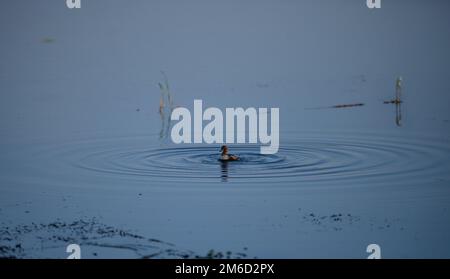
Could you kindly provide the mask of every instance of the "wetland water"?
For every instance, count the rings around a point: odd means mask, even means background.
[[[367,245],[374,243],[381,245],[383,258],[409,258],[450,257],[450,111],[449,57],[450,37],[447,1],[395,1],[377,11],[367,10],[364,1],[350,1],[340,4],[329,1],[302,1],[280,4],[270,1],[243,4],[236,1],[215,4],[154,1],[95,1],[74,12],[51,1],[11,1],[2,6],[0,29],[3,35],[0,53],[0,257],[38,257],[65,258],[68,242],[81,244],[83,258],[182,258],[201,257],[262,258],[365,258]],[[168,136],[167,107],[159,111],[161,70],[168,76],[173,105],[192,109],[193,99],[202,99],[207,107],[280,107],[280,142],[277,154],[262,155],[259,144],[229,144],[230,153],[240,155],[241,161],[225,163],[218,161],[220,144],[173,144]],[[383,103],[396,97],[396,79],[403,76],[402,104]]]

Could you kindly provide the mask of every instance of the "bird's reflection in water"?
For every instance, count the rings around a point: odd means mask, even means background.
[[[227,161],[220,161],[221,167],[221,182],[228,182],[228,166],[229,162]]]

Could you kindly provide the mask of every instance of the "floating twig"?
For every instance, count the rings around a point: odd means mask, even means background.
[[[356,103],[352,104],[343,104],[331,106],[325,107],[307,108],[305,109],[310,110],[327,109],[344,108],[360,107],[366,105],[363,103]]]
[[[364,103],[357,103],[355,104],[348,104],[336,105],[329,108],[346,108],[357,107],[364,106]]]

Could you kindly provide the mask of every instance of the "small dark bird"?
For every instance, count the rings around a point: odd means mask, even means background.
[[[228,147],[225,145],[223,145],[220,150],[221,154],[220,159],[218,160],[225,161],[236,161],[240,159],[238,156],[230,154],[228,154]]]

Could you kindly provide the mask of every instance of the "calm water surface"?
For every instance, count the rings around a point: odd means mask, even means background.
[[[186,257],[205,256],[211,250],[235,257],[285,258],[314,257],[342,257],[365,258],[367,244],[381,244],[383,257],[450,257],[450,115],[449,28],[449,1],[398,1],[386,4],[380,11],[370,11],[357,0],[342,4],[315,1],[243,3],[234,2],[207,4],[201,1],[190,3],[154,1],[97,1],[86,3],[80,11],[72,11],[51,1],[11,1],[0,9],[0,29],[3,36],[0,49],[0,236],[1,256],[32,257],[66,257],[65,248],[67,241],[81,243],[84,257]],[[202,99],[206,107],[280,107],[280,151],[272,155],[259,155],[259,145],[230,145],[230,152],[242,156],[239,162],[222,163],[217,161],[220,145],[175,145],[166,137],[168,112],[158,113],[160,94],[157,82],[164,82],[163,70],[168,77],[174,105],[192,108],[194,99]],[[401,75],[404,81],[402,106],[382,103],[395,97],[395,81]],[[363,103],[357,107],[331,108],[335,106]],[[20,242],[22,249],[11,250]]]

